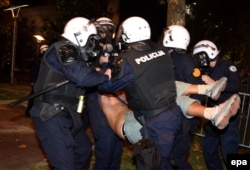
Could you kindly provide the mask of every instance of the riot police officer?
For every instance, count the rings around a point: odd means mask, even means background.
[[[119,31],[121,38],[128,46],[127,50],[120,53],[120,57],[124,60],[121,63],[121,74],[114,80],[101,85],[102,90],[109,92],[116,92],[122,89],[125,91],[128,103],[132,110],[139,116],[143,115],[146,119],[146,129],[147,127],[149,137],[155,142],[164,161],[160,164],[160,169],[171,169],[171,165],[169,163],[170,154],[176,137],[179,134],[181,126],[181,110],[177,105],[175,100],[176,98],[176,92],[174,76],[174,72],[172,66],[172,60],[163,46],[155,43],[150,40],[151,36],[151,31],[150,26],[146,20],[140,17],[135,16],[126,19],[120,26]],[[142,136],[146,136],[143,132]]]
[[[113,132],[108,123],[105,116],[102,111],[99,101],[99,92],[96,87],[90,87],[92,88],[87,88],[86,93],[86,111],[87,111],[90,123],[94,136],[94,151],[95,159],[94,170],[116,170],[120,169],[121,157],[122,155],[123,141]],[[104,17],[100,17],[94,23],[97,29],[97,32],[100,37],[99,44],[102,49],[104,53],[99,55],[113,55],[114,51],[113,39],[113,35],[115,31],[115,26],[111,19]],[[97,63],[92,66],[98,68],[99,68],[99,64]]]
[[[167,28],[164,32],[163,44],[168,50],[173,60],[175,75],[175,80],[193,84],[203,84],[200,78],[201,74],[200,68],[196,63],[192,56],[188,54],[187,49],[190,42],[190,35],[187,29],[180,25],[172,25],[167,27]],[[192,167],[186,159],[188,155],[191,143],[191,137],[199,122],[199,117],[183,116],[183,124],[182,133],[179,138],[173,150],[172,157],[172,163],[175,169],[186,169],[184,170],[192,169]],[[189,100],[185,99],[180,101],[181,105],[191,105],[194,101],[190,98],[196,99],[195,101],[201,103],[203,96],[199,95],[191,95]]]
[[[81,113],[81,104],[78,99],[84,97],[84,88],[98,85],[109,80],[110,76],[110,71],[106,66],[107,58],[102,58],[100,59],[102,63],[101,72],[98,72],[88,66],[88,61],[91,57],[95,57],[100,52],[96,46],[98,42],[97,32],[93,23],[88,19],[81,17],[77,17],[68,21],[64,28],[62,39],[51,45],[42,58],[40,68],[39,75],[34,87],[34,93],[52,85],[58,86],[56,88],[35,98],[35,102],[30,112],[32,118],[35,126],[38,137],[53,169],[64,170],[77,170],[88,169],[91,156],[91,142],[86,133],[86,125],[84,117]],[[63,85],[59,86],[61,82]]]
[[[193,51],[193,55],[198,61],[202,67],[207,68],[207,75],[202,75],[202,79],[206,84],[210,84],[222,77],[227,77],[228,81],[225,90],[221,94],[217,101],[209,98],[207,105],[209,106],[213,106],[221,103],[225,101],[229,98],[235,93],[238,93],[240,81],[236,66],[230,61],[221,59],[219,56],[220,52],[214,42],[207,40],[202,40],[195,44]],[[209,121],[205,126],[204,129],[205,136],[203,142],[203,151],[206,164],[209,170],[216,169],[223,169],[222,162],[219,155],[219,145],[220,145],[222,155],[225,162],[227,159],[227,154],[233,154],[237,153],[238,149],[239,141],[239,130],[240,114],[239,112],[230,119],[227,127],[222,130],[219,130],[213,127]]]

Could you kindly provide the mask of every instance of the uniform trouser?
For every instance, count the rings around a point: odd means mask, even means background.
[[[96,92],[92,92],[94,93],[88,93],[86,96],[86,100],[87,112],[89,117],[91,128],[92,128],[95,140],[95,161],[94,170],[119,170],[120,168],[121,158],[122,154],[123,142],[112,130],[109,125],[104,114],[101,109],[98,98],[99,98],[99,94]]]
[[[88,170],[91,157],[91,149],[92,145],[90,140],[86,133],[86,126],[82,127],[77,134],[73,137],[71,131],[73,123],[71,118],[63,116],[57,115],[46,121],[41,121],[40,117],[32,117],[36,130],[36,132],[41,142],[43,148],[48,158],[53,170]]]
[[[219,152],[219,144],[221,147],[221,151],[224,161],[226,161],[227,155],[228,154],[233,154],[237,153],[239,144],[239,126],[240,118],[241,114],[239,112],[238,114],[230,119],[230,122],[226,128],[222,130],[219,130],[210,123],[212,122],[208,122],[205,127],[205,136],[203,140],[203,151],[206,164],[208,169],[211,170],[223,170],[223,167]]]
[[[191,140],[194,130],[196,129],[199,122],[199,119],[197,118],[187,119],[187,118],[183,116],[183,120],[182,129],[180,136],[177,139],[177,141],[173,148],[171,155],[171,162],[173,166],[174,169],[179,170],[190,170],[194,169],[192,167],[187,160],[187,156],[188,156],[191,144]]]
[[[192,118],[194,117],[186,114],[187,110],[193,102],[200,103],[198,100],[193,99],[188,96],[182,96],[183,92],[190,86],[190,84],[178,81],[176,81],[177,93],[177,98],[176,100],[177,104],[181,107],[183,115],[183,119],[182,130],[180,136],[178,136],[176,144],[174,146],[171,156],[171,162],[174,168],[174,169],[185,170],[191,170],[192,166],[190,165],[186,159],[188,155],[191,143],[191,137],[198,124],[199,120],[198,118]]]
[[[161,155],[162,156],[164,161],[162,163],[159,170],[171,170],[172,168],[170,162],[170,155],[173,147],[176,141],[177,136],[181,133],[180,132],[182,124],[182,114],[181,109],[177,106],[170,109],[166,110],[151,118],[150,118],[146,121],[146,125],[148,132],[149,138],[153,139],[158,147],[159,150]],[[141,132],[144,137],[143,131],[143,129],[142,128]]]

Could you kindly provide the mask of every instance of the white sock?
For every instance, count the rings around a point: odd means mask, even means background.
[[[198,94],[206,94],[206,91],[209,89],[211,89],[212,85],[198,85]]]
[[[218,108],[216,107],[209,107],[205,109],[204,112],[204,118],[205,118],[209,120],[211,120],[214,116],[218,110]]]

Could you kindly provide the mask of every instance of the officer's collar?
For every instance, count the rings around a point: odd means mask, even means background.
[[[142,41],[138,42],[132,43],[129,45],[133,48],[138,51],[144,51],[152,49],[151,48],[147,42],[145,41]]]

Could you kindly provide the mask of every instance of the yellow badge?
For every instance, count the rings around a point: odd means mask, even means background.
[[[193,71],[193,76],[196,77],[200,77],[201,76],[201,72],[199,68],[194,68]]]

